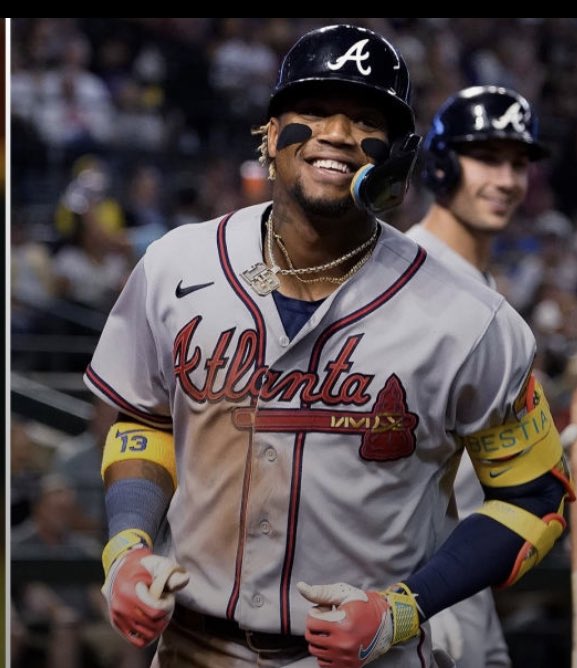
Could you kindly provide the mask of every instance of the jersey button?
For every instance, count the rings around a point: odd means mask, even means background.
[[[290,341],[288,337],[286,336],[281,336],[279,340],[279,342],[282,347],[286,347],[289,345]]]
[[[273,462],[275,461],[277,457],[277,453],[273,447],[268,447],[265,452],[265,456],[268,461]]]
[[[259,525],[260,527],[261,532],[266,535],[270,533],[271,531],[271,526],[269,521],[267,520],[262,520]]]
[[[253,597],[253,605],[256,607],[262,607],[264,603],[264,599],[262,595],[260,594],[255,594]]]

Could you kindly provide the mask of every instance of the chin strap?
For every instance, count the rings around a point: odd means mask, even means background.
[[[365,165],[358,170],[353,178],[351,185],[351,193],[356,206],[367,211],[373,215],[378,215],[401,204],[408,189],[411,176],[415,165],[422,137],[411,133],[393,143],[389,157],[382,163]]]

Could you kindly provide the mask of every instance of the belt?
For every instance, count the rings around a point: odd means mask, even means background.
[[[243,643],[255,652],[287,652],[307,649],[307,642],[303,636],[262,632],[241,628],[236,621],[208,615],[192,610],[176,603],[171,622],[181,629],[200,632],[226,639],[232,640]]]

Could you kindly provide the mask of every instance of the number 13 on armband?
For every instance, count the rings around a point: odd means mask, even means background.
[[[124,453],[128,451],[135,452],[140,452],[146,449],[148,442],[147,437],[139,430],[133,430],[121,432],[119,429],[116,433],[116,438],[121,440],[121,447],[120,452]]]

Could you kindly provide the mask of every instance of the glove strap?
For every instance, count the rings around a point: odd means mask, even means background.
[[[137,547],[147,547],[152,549],[152,540],[146,532],[138,529],[128,529],[120,532],[111,538],[103,549],[102,558],[102,562],[106,578],[112,565],[121,555],[130,550]]]
[[[403,581],[383,591],[378,593],[385,598],[390,607],[393,623],[393,634],[392,645],[405,641],[418,635],[420,626],[417,601],[414,594]]]

